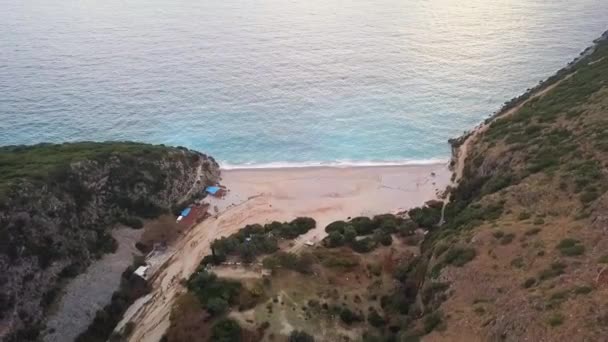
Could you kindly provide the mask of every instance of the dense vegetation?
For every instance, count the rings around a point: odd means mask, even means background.
[[[79,142],[77,143],[49,144],[42,144],[30,146],[10,146],[0,147],[0,191],[6,190],[12,183],[23,179],[40,183],[60,181],[70,164],[81,161],[94,161],[103,162],[114,156],[127,157],[131,158],[142,157],[153,159],[159,159],[166,155],[168,148],[163,145],[153,145],[131,142]]]
[[[258,224],[248,225],[244,227],[237,232],[227,237],[223,237],[215,240],[211,243],[212,255],[207,256],[203,259],[202,264],[219,264],[225,261],[231,255],[236,256],[246,263],[251,263],[259,255],[275,253],[278,249],[278,245],[279,239],[286,239],[291,240],[307,232],[316,226],[315,220],[311,218],[299,217],[290,222],[281,223],[276,221],[263,226]]]
[[[344,246],[348,246],[358,253],[367,253],[373,250],[379,245],[388,246],[392,245],[392,234],[399,233],[400,236],[410,236],[418,226],[410,220],[390,214],[382,214],[372,218],[366,217],[356,217],[348,221],[336,221],[328,225],[324,230],[329,234],[324,240],[324,245],[330,248]]]
[[[203,270],[197,272],[188,280],[187,285],[188,290],[192,292],[196,295],[203,307],[212,316],[217,316],[226,312],[230,307],[238,303],[238,298],[243,289],[240,282],[220,279],[216,275]]]

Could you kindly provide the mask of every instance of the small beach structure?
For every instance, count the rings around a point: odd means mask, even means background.
[[[136,275],[145,280],[147,279],[147,272],[149,268],[149,266],[145,265],[146,266],[141,266],[136,269],[134,273]]]
[[[212,195],[218,194],[216,193],[221,190],[220,189],[220,188],[216,186],[209,186],[204,190],[208,193]]]
[[[183,209],[179,216],[177,217],[176,222],[178,223],[182,221],[183,219],[189,215],[191,211],[191,207],[186,207],[188,208]]]
[[[178,216],[178,220],[177,223],[181,226],[187,229],[198,223],[202,222],[205,218],[209,216],[208,212],[209,204],[202,204],[200,205],[194,205],[186,209],[180,213],[181,220]],[[183,215],[187,213],[187,217]],[[183,212],[187,210],[187,212]]]
[[[223,196],[225,190],[218,186],[208,186],[207,188],[206,186],[205,192],[215,197],[219,197]]]
[[[191,212],[191,208],[190,207],[186,207],[188,208],[183,209],[181,213],[180,214],[181,217],[183,218],[187,217],[190,213]]]

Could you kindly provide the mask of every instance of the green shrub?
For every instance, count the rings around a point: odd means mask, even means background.
[[[441,256],[443,253],[449,249],[449,245],[442,243],[440,244],[439,244],[435,247],[434,256],[437,257]]]
[[[397,227],[403,220],[392,214],[383,214],[374,216],[372,220],[373,224],[375,228],[380,230],[387,234],[393,234],[397,232]]]
[[[372,239],[368,237],[355,241],[351,244],[352,250],[358,253],[366,253],[370,252],[376,248],[376,242]]]
[[[505,235],[504,232],[499,230],[500,231],[496,231],[492,233],[493,237],[497,239],[500,239]]]
[[[367,235],[372,234],[375,228],[376,228],[374,224],[370,218],[361,216],[362,217],[356,217],[350,220],[348,224],[352,225],[359,236]]]
[[[478,315],[482,315],[485,314],[486,311],[484,307],[482,306],[478,306],[474,308],[474,312],[478,314]]]
[[[344,230],[348,224],[344,221],[340,221],[342,220],[333,222],[326,226],[325,230],[328,234],[335,231],[336,232],[338,232],[342,234],[344,233]]]
[[[548,320],[549,325],[553,327],[558,326],[562,324],[564,320],[564,316],[562,314],[558,313],[555,313],[551,315]]]
[[[345,307],[341,310],[340,314],[340,318],[345,324],[350,325],[354,323],[362,321],[363,319],[360,315]]]
[[[336,230],[337,231],[331,231],[328,235],[326,242],[327,240],[327,246],[331,248],[338,247],[344,245],[345,241],[344,237],[340,232]]]
[[[443,260],[447,264],[459,267],[463,266],[467,263],[475,258],[476,252],[474,248],[466,247],[455,247],[448,250]]]
[[[224,318],[213,325],[212,332],[211,340],[214,342],[240,342],[242,339],[241,335],[242,333],[241,328],[237,322],[232,319]]]
[[[598,260],[598,262],[604,264],[608,264],[608,254],[601,256]]]
[[[560,262],[555,262],[551,264],[549,268],[542,270],[539,274],[539,278],[541,281],[556,277],[560,275],[565,273],[565,271],[566,265]]]
[[[426,285],[422,293],[422,300],[424,304],[428,304],[433,301],[437,302],[441,302],[448,298],[444,294],[449,287],[451,283],[443,282],[432,282],[427,287]]]
[[[314,337],[304,331],[296,330],[295,330],[290,333],[288,340],[288,342],[313,342],[315,341]]]
[[[408,210],[409,217],[419,226],[424,228],[431,229],[435,227],[438,224],[441,217],[441,207],[419,207]]]
[[[585,249],[579,240],[568,238],[562,240],[557,246],[557,248],[563,256],[576,256],[584,254]]]
[[[424,332],[427,334],[431,332],[437,328],[442,322],[443,321],[440,313],[436,311],[432,313],[425,316],[423,321],[424,325]]]
[[[515,183],[515,180],[512,174],[497,174],[486,182],[482,191],[483,195],[491,194],[501,190]]]
[[[584,191],[580,196],[580,201],[584,204],[586,204],[595,200],[599,197],[599,193],[596,191]]]
[[[513,233],[509,233],[505,235],[500,239],[500,244],[502,245],[506,245],[511,243],[514,239],[515,238],[515,234]]]
[[[215,297],[208,300],[207,299],[206,307],[207,311],[213,316],[221,315],[227,311],[229,307],[229,304],[225,299],[217,297]]]
[[[313,218],[307,217],[297,217],[297,218],[291,221],[290,224],[291,226],[296,228],[298,235],[301,235],[306,233],[310,230],[316,227],[316,222]]]
[[[392,238],[390,234],[380,229],[378,229],[374,231],[373,238],[376,243],[380,243],[384,246],[390,246],[392,243]]]
[[[528,230],[525,233],[526,236],[530,236],[538,234],[542,229],[540,228],[532,228]]]
[[[534,219],[533,224],[536,225],[541,225],[545,223],[544,219],[539,217],[538,217]]]
[[[356,240],[357,236],[357,232],[354,227],[349,225],[344,230],[344,242],[348,244],[350,244],[354,242]]]
[[[398,225],[397,230],[400,236],[404,237],[413,235],[416,229],[417,229],[417,225],[413,220],[409,219],[407,219]]]
[[[529,288],[536,284],[536,279],[534,278],[529,278],[525,280],[525,281],[522,285],[523,288]]]
[[[372,326],[376,327],[380,327],[386,324],[386,320],[374,309],[372,309],[368,315],[368,321]]]
[[[582,294],[586,294],[590,293],[593,289],[592,287],[584,285],[585,286],[578,286],[574,289],[574,293],[578,295]]]
[[[523,211],[525,212],[521,212],[518,217],[519,220],[526,220],[530,218],[531,218],[531,214],[529,212]]]
[[[522,257],[516,257],[518,258],[514,258],[511,262],[511,264],[513,267],[520,268],[524,267],[524,262]]]

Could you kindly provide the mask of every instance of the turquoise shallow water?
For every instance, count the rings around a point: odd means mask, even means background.
[[[477,124],[507,100],[564,66],[608,27],[608,8],[604,0],[526,0],[498,1],[476,0],[357,0],[349,1],[305,0],[214,1],[202,0],[107,0],[103,1],[0,0],[0,145],[83,140],[130,140],[186,146],[210,153],[227,165],[346,163],[381,163],[445,159],[450,155],[446,140]]]

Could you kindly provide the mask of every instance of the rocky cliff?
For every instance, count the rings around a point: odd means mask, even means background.
[[[131,143],[75,143],[58,145],[47,144],[25,147],[5,147],[0,149],[0,268],[0,336],[7,341],[36,340],[43,325],[43,319],[62,282],[83,270],[94,259],[116,248],[116,243],[108,232],[117,222],[136,223],[142,218],[153,218],[200,194],[204,186],[216,182],[219,176],[219,165],[210,157],[189,149]]]

